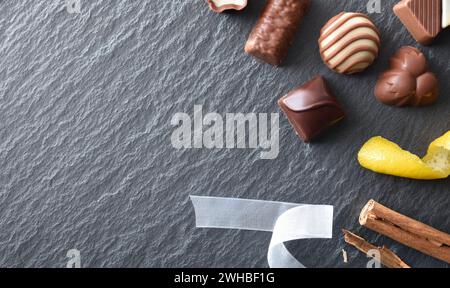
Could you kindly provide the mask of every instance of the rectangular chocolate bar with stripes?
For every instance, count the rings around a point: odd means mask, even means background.
[[[445,27],[444,22],[448,21],[447,17],[448,13],[449,0],[404,0],[394,6],[394,12],[405,26],[418,43],[425,45],[430,44]],[[445,9],[443,11],[443,5]]]

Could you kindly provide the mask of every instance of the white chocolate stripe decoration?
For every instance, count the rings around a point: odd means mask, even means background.
[[[208,3],[211,10],[217,13],[221,13],[225,11],[226,10],[240,10],[244,9],[247,5],[247,0],[207,0],[207,4]]]
[[[267,254],[268,263],[271,268],[305,268],[285,247],[284,242],[303,239],[313,239],[332,238],[333,214],[333,207],[326,205],[309,205],[280,202],[226,198],[207,197],[197,196],[190,196],[192,202],[195,210],[196,220],[196,226],[200,228],[211,228],[234,229],[273,232],[272,237]]]
[[[444,29],[450,26],[450,0],[443,0],[442,5],[442,28],[444,28]]]
[[[213,2],[217,5],[215,6],[221,7],[226,5],[230,5],[232,4],[238,6],[244,6],[246,4],[246,0],[213,0]]]
[[[380,47],[380,40],[379,31],[373,23],[366,15],[359,13],[349,13],[344,12],[332,18],[321,30],[321,36],[319,40],[320,52],[323,60],[329,68],[340,73],[351,74],[362,71],[372,64],[378,55]]]

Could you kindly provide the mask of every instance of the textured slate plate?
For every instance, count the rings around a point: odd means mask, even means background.
[[[383,13],[371,15],[384,37],[381,57],[366,73],[351,77],[334,74],[321,63],[316,42],[320,28],[329,18],[342,11],[365,11],[367,1],[339,1],[315,0],[311,10],[303,23],[284,67],[279,69],[258,62],[243,53],[243,45],[265,1],[254,1],[242,13],[214,14],[201,0],[169,1],[82,0],[80,15],[68,15],[62,1],[0,1],[0,164],[0,266],[64,267],[68,260],[65,253],[70,249],[80,249],[82,267],[188,267],[267,267],[265,255],[270,238],[269,233],[195,229],[193,210],[188,199],[189,194],[237,197],[305,203],[330,204],[335,206],[335,239],[289,243],[289,247],[306,265],[314,267],[365,267],[366,257],[343,243],[339,229],[347,228],[359,233],[379,245],[386,244],[414,267],[448,267],[443,263],[359,227],[357,218],[362,207],[371,198],[444,231],[450,231],[449,202],[449,180],[422,182],[377,175],[359,167],[355,157],[360,146],[371,136],[383,135],[411,151],[422,155],[431,141],[450,129],[450,84],[449,80],[450,32],[443,33],[431,47],[421,47],[441,81],[442,96],[436,106],[420,109],[394,109],[379,104],[372,95],[377,76],[387,67],[388,59],[401,45],[417,45],[390,10],[396,1],[383,1]],[[177,112],[193,113],[194,104],[201,104],[208,112],[279,112],[276,102],[279,97],[294,87],[310,79],[315,74],[324,74],[347,111],[350,118],[312,145],[301,144],[282,115],[280,135],[281,150],[278,159],[270,161],[258,160],[258,152],[250,150],[174,150],[170,144],[171,118]],[[350,263],[344,265],[340,252],[343,247],[349,252]]]

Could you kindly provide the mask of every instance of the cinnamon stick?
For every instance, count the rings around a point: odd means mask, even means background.
[[[360,215],[359,220],[360,224],[372,230],[428,255],[446,262],[450,264],[450,235],[392,210],[372,200],[370,200],[363,209]]]
[[[385,246],[381,247],[376,246],[371,244],[361,237],[347,230],[343,229],[344,236],[345,242],[353,246],[359,250],[367,255],[369,255],[370,250],[377,250],[380,254],[380,259],[381,264],[382,264],[388,268],[412,268],[404,262],[393,252]]]

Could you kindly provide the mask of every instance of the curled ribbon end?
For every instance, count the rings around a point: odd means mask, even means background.
[[[284,242],[295,240],[308,239],[332,238],[333,220],[333,206],[325,205],[312,205],[267,201],[227,198],[206,197],[196,196],[189,196],[192,202],[195,210],[197,227],[248,230],[273,232],[272,237],[267,254],[268,263],[271,268],[304,268],[303,264],[298,261],[285,247]]]

